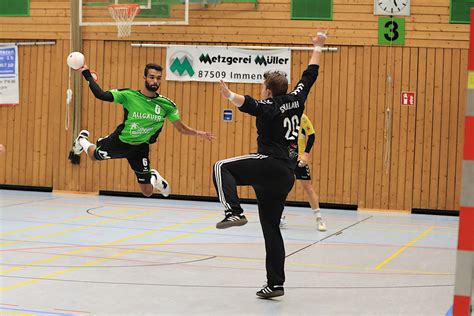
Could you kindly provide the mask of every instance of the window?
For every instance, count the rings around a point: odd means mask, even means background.
[[[471,0],[451,0],[450,13],[450,23],[470,23],[470,8],[474,7],[474,2]]]
[[[0,0],[0,16],[29,16],[29,0]]]
[[[296,20],[332,20],[332,0],[291,0],[291,19]]]

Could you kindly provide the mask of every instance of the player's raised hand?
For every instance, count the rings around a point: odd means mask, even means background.
[[[6,153],[5,152],[5,148],[3,144],[0,144],[0,154]]]
[[[222,80],[220,80],[220,90],[223,97],[228,99],[230,97],[231,93],[230,89],[228,87],[224,81]]]
[[[316,46],[323,47],[327,38],[328,34],[328,30],[327,29],[324,31],[318,31],[316,36],[313,36],[312,39],[313,45]]]

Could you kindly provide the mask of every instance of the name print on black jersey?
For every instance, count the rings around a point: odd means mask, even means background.
[[[299,101],[292,101],[294,102],[286,103],[282,104],[279,109],[280,109],[281,113],[283,113],[288,110],[292,109],[299,108],[300,104],[299,105]]]

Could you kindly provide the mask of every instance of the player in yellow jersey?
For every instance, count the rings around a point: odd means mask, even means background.
[[[314,190],[311,182],[310,169],[308,165],[309,155],[315,140],[315,131],[311,122],[307,116],[304,113],[301,118],[300,128],[298,134],[298,164],[294,172],[297,180],[300,180],[305,192],[308,196],[310,205],[314,212],[316,219],[317,229],[320,231],[326,231],[326,227],[322,219],[321,213],[319,205],[319,200],[318,196]],[[280,222],[280,227],[285,227],[285,217],[283,216]]]

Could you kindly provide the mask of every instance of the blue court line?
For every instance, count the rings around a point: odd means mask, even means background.
[[[451,305],[451,306],[446,313],[445,316],[452,316],[453,309],[453,305]]]
[[[75,316],[75,314],[69,314],[61,313],[49,312],[34,310],[19,309],[13,308],[0,307],[0,310],[8,310],[22,312],[27,312],[38,313],[48,315],[52,315],[69,316]]]

